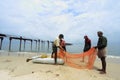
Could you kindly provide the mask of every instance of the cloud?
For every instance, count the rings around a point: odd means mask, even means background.
[[[97,41],[97,37],[96,32],[99,30],[103,31],[108,38],[112,41],[114,36],[116,39],[117,37],[117,35],[112,34],[116,32],[119,34],[120,30],[118,26],[120,25],[120,13],[119,9],[120,5],[120,1],[118,0],[111,1],[107,0],[16,0],[0,0],[0,14],[1,12],[0,19],[0,32],[2,33],[6,33],[16,35],[22,35],[26,37],[36,38],[40,38],[46,40],[53,40],[58,34],[63,33],[65,36],[66,41],[71,42],[79,42],[84,39],[83,38],[84,35],[88,35],[93,41]],[[119,41],[119,39],[116,40]]]

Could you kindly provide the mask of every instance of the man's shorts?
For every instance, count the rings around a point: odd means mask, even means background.
[[[53,45],[52,47],[53,51],[53,53],[57,53],[57,46]]]

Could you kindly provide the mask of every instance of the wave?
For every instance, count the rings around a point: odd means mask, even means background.
[[[0,50],[0,52],[9,52],[5,50],[4,50]]]
[[[107,55],[107,58],[110,58],[110,59],[120,59],[120,56],[116,56],[116,55]],[[19,51],[13,51],[13,52],[12,51],[10,53],[19,53],[19,54],[22,53],[22,54],[30,54],[30,53],[36,53],[36,52],[19,52]],[[0,50],[0,55],[1,53],[8,53],[9,51],[6,50]],[[37,53],[43,53],[43,52],[37,52]],[[47,52],[47,54],[51,54],[51,53]],[[44,53],[46,53],[44,52]]]
[[[120,56],[108,55],[107,58],[119,59],[120,59]]]

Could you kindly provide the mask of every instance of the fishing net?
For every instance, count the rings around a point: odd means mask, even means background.
[[[71,55],[71,53],[60,50],[58,53],[58,57],[63,59],[64,60],[66,65],[76,68],[81,69],[92,69],[94,64],[94,62],[96,58],[96,54],[97,52],[95,48],[91,48],[90,50],[86,52],[80,53],[76,54],[78,53],[72,53]]]

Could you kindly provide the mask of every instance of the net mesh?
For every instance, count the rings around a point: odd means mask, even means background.
[[[71,55],[71,53],[60,50],[58,53],[58,57],[63,59],[64,60],[66,65],[76,68],[81,69],[92,69],[96,58],[96,54],[97,52],[95,48],[91,48],[90,50],[86,52],[80,53],[76,54],[78,53],[72,53]]]

